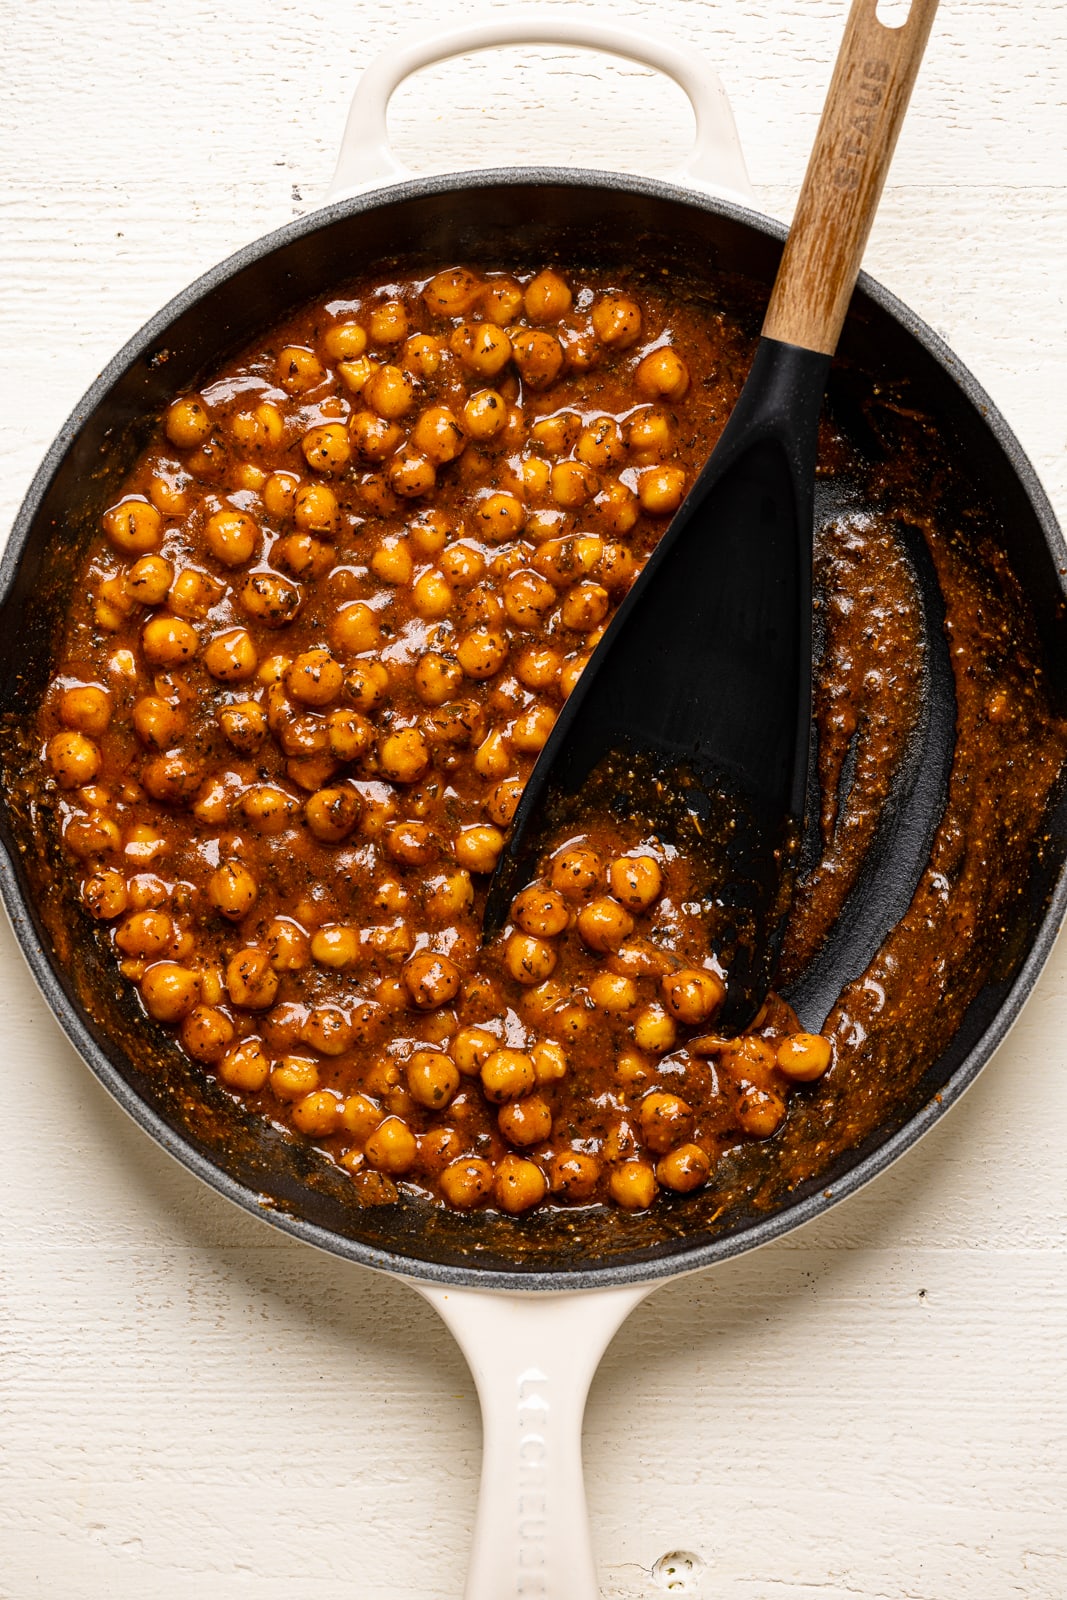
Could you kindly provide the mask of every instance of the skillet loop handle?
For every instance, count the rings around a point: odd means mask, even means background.
[[[650,1292],[653,1285],[580,1293],[505,1293],[446,1288],[413,1284],[440,1313],[466,1357],[477,1385],[483,1420],[483,1458],[479,1496],[465,1600],[598,1600],[599,1591],[587,1517],[581,1458],[582,1419],[590,1382],[603,1352],[626,1316]]]
[[[672,78],[688,96],[696,118],[696,136],[692,151],[671,177],[677,182],[750,207],[754,200],[730,104],[718,75],[702,57],[597,14],[519,9],[429,31],[420,29],[380,54],[366,67],[353,96],[327,201],[334,202],[370,188],[411,178],[413,174],[399,160],[389,142],[387,116],[390,99],[402,81],[415,72],[439,61],[495,47],[531,44],[556,44],[596,50],[653,67]]]

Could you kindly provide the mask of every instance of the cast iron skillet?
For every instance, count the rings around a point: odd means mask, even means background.
[[[876,1131],[793,1188],[752,1185],[753,1199],[718,1218],[714,1192],[666,1199],[646,1218],[591,1210],[510,1221],[438,1211],[411,1197],[389,1207],[360,1207],[347,1176],[275,1128],[245,1113],[150,1023],[108,962],[72,890],[53,873],[32,806],[18,785],[4,784],[0,800],[0,889],[15,932],[45,998],[76,1049],[121,1105],[166,1149],[226,1197],[290,1234],[359,1263],[442,1288],[558,1291],[615,1289],[621,1314],[654,1282],[749,1249],[809,1220],[880,1172],[958,1099],[1002,1039],[1041,970],[1067,905],[1067,798],[1055,798],[1019,886],[1018,917],[1005,942],[1008,956],[975,996],[949,1046],[926,1066]],[[164,308],[108,365],[62,429],[31,486],[0,565],[0,742],[8,771],[48,680],[79,557],[157,417],[173,397],[285,314],[334,285],[383,267],[463,261],[536,266],[552,259],[627,268],[639,261],[759,302],[773,278],[785,229],[741,207],[656,181],[601,173],[531,168],[417,180],[344,201],[275,232],[217,266]],[[877,447],[864,417],[863,400],[874,385],[894,385],[931,417],[957,454],[959,508],[980,503],[1000,530],[1006,555],[1030,602],[1050,698],[1067,709],[1067,641],[1063,576],[1067,553],[1048,502],[1016,440],[984,392],[931,330],[880,286],[861,277],[827,400],[861,457]],[[936,576],[916,564],[925,618],[929,713],[854,895],[824,949],[796,986],[793,999],[806,1023],[820,1022],[843,981],[859,973],[910,899],[942,807],[954,731],[951,675],[940,629]],[[850,508],[850,486],[836,486],[820,513]]]

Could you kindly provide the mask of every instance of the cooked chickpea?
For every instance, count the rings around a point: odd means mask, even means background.
[[[549,1170],[549,1184],[552,1192],[562,1200],[586,1204],[595,1197],[601,1173],[601,1166],[596,1157],[582,1152],[567,1151],[553,1157]]]
[[[205,647],[202,660],[208,673],[218,681],[226,683],[237,683],[246,681],[254,676],[258,665],[258,657],[251,637],[245,629],[236,628],[214,636]]]
[[[556,721],[556,712],[549,706],[538,704],[529,708],[517,717],[511,728],[510,739],[513,749],[523,754],[536,754],[545,746]]]
[[[558,890],[539,884],[534,884],[521,891],[512,904],[511,913],[514,920],[524,932],[542,938],[553,938],[563,932],[569,924],[570,916],[565,899]]]
[[[148,961],[158,959],[170,953],[174,944],[177,931],[171,917],[157,910],[138,910],[125,917],[116,930],[115,939],[116,945],[124,955]]]
[[[694,1143],[685,1143],[663,1155],[656,1165],[655,1172],[660,1184],[674,1192],[689,1193],[703,1185],[709,1177],[711,1165],[709,1157],[702,1147]]]
[[[558,958],[556,948],[546,941],[527,933],[515,932],[508,938],[505,948],[505,964],[512,977],[526,985],[539,984],[549,977],[555,968]]]
[[[127,910],[128,898],[125,880],[118,872],[110,870],[94,874],[82,886],[81,894],[82,902],[96,920],[112,920]]]
[[[453,851],[456,861],[469,871],[484,874],[493,872],[504,846],[504,835],[498,827],[484,824],[475,824],[460,831],[455,840]]]
[[[295,1103],[290,1114],[292,1123],[298,1131],[309,1137],[326,1137],[340,1130],[344,1103],[334,1091],[320,1089],[311,1092]]]
[[[456,541],[441,553],[440,566],[446,577],[457,587],[468,587],[481,581],[485,574],[485,563],[479,551],[470,545]]]
[[[309,829],[315,838],[325,843],[337,843],[347,837],[359,820],[362,808],[359,792],[345,785],[318,789],[304,804],[304,814]]]
[[[648,1162],[641,1160],[626,1160],[613,1167],[609,1177],[609,1192],[616,1203],[627,1210],[643,1210],[652,1205],[658,1191],[654,1169]]]
[[[228,1016],[214,1005],[198,1004],[184,1017],[181,1030],[181,1042],[187,1053],[196,1060],[206,1063],[216,1063],[228,1050],[234,1038],[234,1027]],[[265,1077],[267,1062],[263,1059]],[[261,1082],[252,1086],[261,1087]]]
[[[279,353],[276,365],[276,372],[278,383],[292,395],[302,394],[323,382],[325,374],[322,365],[313,351],[303,346],[290,345],[283,348]]]
[[[412,604],[417,614],[427,620],[437,620],[447,616],[455,600],[455,592],[443,574],[434,568],[420,575],[412,588]]]
[[[270,1069],[270,1088],[279,1099],[296,1101],[317,1090],[319,1083],[319,1071],[315,1062],[307,1058],[287,1054]]]
[[[100,770],[101,760],[99,748],[93,740],[80,732],[71,731],[54,735],[48,742],[47,757],[57,781],[64,788],[75,788],[90,783]]]
[[[323,346],[327,355],[332,359],[342,361],[349,361],[357,359],[363,355],[367,344],[366,330],[358,322],[351,320],[336,325],[327,331],[323,340]]]
[[[417,1142],[406,1122],[401,1117],[391,1116],[383,1121],[367,1139],[364,1152],[368,1164],[376,1170],[400,1177],[415,1165],[417,1154]]]
[[[391,299],[377,304],[371,310],[368,320],[368,331],[371,341],[378,344],[393,344],[401,342],[408,337],[409,325],[407,313],[402,301]]]
[[[181,397],[175,400],[168,409],[165,419],[165,432],[169,440],[180,449],[191,449],[204,443],[210,435],[212,426],[209,411],[200,396],[194,394]]]
[[[484,1093],[491,1102],[498,1103],[518,1099],[532,1092],[537,1084],[537,1076],[533,1060],[529,1054],[509,1048],[497,1048],[490,1053],[481,1066],[480,1075]]]
[[[342,708],[329,713],[326,722],[328,748],[332,756],[341,761],[354,761],[367,752],[374,742],[373,728],[366,718],[354,711]]]
[[[493,788],[485,803],[485,808],[491,821],[502,829],[508,827],[513,819],[525,785],[522,778],[513,777],[504,779]]]
[[[660,988],[667,1006],[673,1016],[687,1026],[695,1026],[708,1020],[722,1005],[726,992],[724,983],[716,974],[698,969],[685,968],[662,978]]]
[[[232,921],[239,921],[250,911],[258,895],[258,884],[252,872],[239,861],[229,861],[220,865],[213,873],[208,886],[208,897],[210,902],[223,916]]]
[[[393,783],[410,784],[417,782],[424,776],[430,765],[430,752],[423,734],[416,728],[408,728],[389,735],[381,741],[378,752],[380,769],[383,775]]]
[[[390,363],[375,368],[363,390],[363,399],[377,416],[389,422],[395,422],[410,411],[415,402],[415,386],[410,375],[401,368]]]
[[[382,662],[357,663],[344,674],[344,693],[346,698],[362,711],[370,711],[382,704],[389,690],[390,682],[388,670]]]
[[[737,1120],[741,1130],[753,1138],[769,1138],[778,1130],[785,1118],[786,1106],[783,1097],[776,1091],[748,1083],[743,1086],[737,1112]]]
[[[282,917],[273,920],[267,929],[264,942],[272,965],[276,971],[300,971],[308,966],[310,959],[310,944],[307,934],[300,924],[289,918]]]
[[[628,911],[610,896],[601,896],[592,900],[579,911],[577,921],[578,932],[582,940],[590,949],[603,953],[614,952],[633,931],[634,922]]]
[[[556,504],[568,509],[574,509],[583,505],[594,496],[597,490],[597,479],[591,469],[579,461],[566,460],[557,463],[551,468],[550,479],[551,495]]]
[[[413,576],[414,566],[409,545],[401,536],[388,535],[381,542],[371,557],[370,566],[375,575],[384,582],[397,586],[410,584]]]
[[[467,400],[462,411],[462,427],[468,436],[480,442],[484,442],[496,437],[506,425],[508,418],[507,403],[496,389],[487,388],[478,391]]]
[[[639,512],[638,498],[626,485],[617,481],[606,484],[595,499],[594,506],[601,524],[607,532],[616,536],[624,535],[632,530],[636,523]]]
[[[179,805],[192,799],[200,785],[202,773],[197,763],[180,751],[169,751],[155,756],[142,767],[140,777],[141,785],[150,796],[164,803]]]
[[[335,532],[339,523],[340,511],[336,496],[328,484],[318,482],[311,482],[300,486],[295,492],[293,504],[293,517],[297,527],[307,532],[317,534],[331,534]]]
[[[639,1049],[658,1055],[664,1054],[673,1048],[677,1035],[675,1021],[659,1003],[653,1002],[642,1009],[633,1022],[634,1039]]]
[[[560,617],[565,627],[574,631],[587,632],[597,627],[606,617],[610,604],[610,598],[604,587],[588,580],[575,585],[564,598],[560,610]]]
[[[259,529],[254,520],[244,512],[232,510],[219,511],[209,518],[204,530],[205,541],[213,556],[226,566],[235,567],[245,564],[252,559],[259,541]]]
[[[651,400],[662,399],[678,402],[685,394],[689,388],[690,376],[686,362],[669,346],[661,346],[645,356],[637,366],[634,376],[635,386],[639,393]]]
[[[640,307],[629,297],[615,293],[609,293],[598,300],[594,305],[592,313],[593,328],[598,339],[610,348],[623,350],[632,346],[640,336],[642,329],[642,317]]]
[[[199,646],[199,640],[195,630],[189,623],[165,613],[160,613],[146,621],[141,633],[141,647],[144,658],[150,665],[171,667],[181,665],[193,659]]]
[[[512,336],[511,345],[516,365],[525,384],[535,390],[547,388],[559,374],[563,364],[563,350],[559,342],[553,335],[538,329],[523,329]]]
[[[492,677],[501,669],[508,655],[508,641],[504,632],[491,628],[475,628],[462,636],[456,644],[456,656],[464,673],[472,679],[483,680]]]
[[[317,930],[312,936],[310,946],[311,955],[316,964],[336,970],[344,970],[354,965],[359,956],[360,944],[358,932],[349,926],[340,924],[328,924]]]
[[[528,1147],[542,1142],[549,1138],[552,1130],[552,1111],[541,1095],[532,1095],[520,1100],[503,1105],[496,1116],[501,1134],[512,1144],[521,1147]]]
[[[363,602],[355,601],[341,606],[331,619],[328,630],[331,643],[341,653],[357,654],[377,648],[381,640],[381,630],[375,611]]]
[[[261,706],[252,700],[225,706],[219,713],[219,723],[225,737],[232,746],[243,754],[250,754],[259,748],[267,734],[266,716]]]
[[[578,460],[590,469],[603,470],[616,465],[624,459],[625,449],[619,427],[614,418],[602,417],[583,430],[577,442],[576,453]]]
[[[637,1005],[639,998],[637,986],[629,977],[609,972],[599,972],[589,980],[589,993],[595,1007],[608,1015],[623,1015]]]
[[[552,862],[550,877],[551,885],[569,900],[584,899],[591,895],[599,884],[604,865],[595,851],[580,845],[567,846],[555,855]]]
[[[466,1076],[478,1076],[485,1063],[499,1046],[497,1037],[485,1029],[474,1026],[461,1028],[451,1042],[450,1051],[459,1072]]]
[[[486,322],[462,323],[451,335],[449,347],[467,372],[485,378],[491,378],[499,374],[511,359],[512,347],[508,334],[494,324]]]
[[[225,1051],[218,1063],[218,1072],[220,1079],[231,1087],[251,1092],[257,1092],[263,1088],[271,1074],[270,1062],[258,1038],[249,1038]]]
[[[251,410],[238,413],[231,424],[234,440],[242,449],[268,451],[280,448],[284,438],[284,421],[278,409],[269,402],[263,402]]]
[[[226,965],[225,974],[226,988],[234,1004],[245,1009],[259,1010],[268,1008],[274,1002],[279,981],[277,972],[272,968],[268,951],[258,947],[247,947],[230,958]]]
[[[108,510],[103,517],[104,530],[113,546],[126,555],[140,555],[156,549],[162,539],[163,521],[161,514],[153,504],[139,497],[129,496]]]
[[[340,423],[328,423],[311,428],[301,439],[301,449],[309,467],[324,474],[341,472],[351,459],[352,444],[345,426]]]
[[[538,1084],[557,1082],[566,1077],[569,1069],[568,1058],[561,1045],[551,1040],[541,1040],[531,1048],[530,1055],[534,1065],[536,1080]]]
[[[465,447],[466,439],[459,422],[454,413],[446,406],[434,406],[423,412],[415,422],[411,435],[411,444],[436,465],[447,464],[460,455]]]
[[[420,657],[415,669],[414,680],[416,690],[423,703],[429,706],[440,706],[453,697],[463,681],[463,670],[458,661],[431,650]]]
[[[492,321],[501,326],[506,326],[515,320],[521,312],[524,302],[523,291],[517,282],[509,276],[499,276],[489,280],[484,289],[481,297],[484,314]]]
[[[793,1081],[804,1082],[812,1081],[822,1076],[828,1069],[832,1060],[832,1045],[829,1039],[821,1035],[803,1032],[799,1032],[786,1038],[779,1046],[776,1059],[779,1070]]]
[[[493,1169],[487,1161],[474,1157],[462,1157],[448,1165],[439,1178],[441,1191],[449,1205],[456,1209],[467,1210],[485,1201],[491,1192],[493,1183]]]
[[[483,537],[495,542],[502,542],[516,536],[521,529],[525,520],[525,510],[520,500],[513,494],[506,492],[493,492],[481,499],[477,507],[476,518]]]
[[[151,1017],[158,1021],[173,1023],[181,1020],[191,1012],[199,999],[200,985],[197,975],[185,967],[169,960],[150,965],[140,982],[141,995],[146,1009]]]
[[[269,835],[280,833],[293,822],[298,804],[289,794],[273,785],[259,784],[245,791],[238,802],[240,811],[247,823],[259,833]]]
[[[668,466],[655,466],[641,473],[638,485],[638,498],[643,509],[653,515],[667,515],[677,510],[685,496],[686,474],[682,469]]]
[[[169,604],[172,612],[186,621],[202,618],[216,604],[225,592],[224,586],[207,573],[195,568],[185,568],[176,574],[169,596]]]
[[[440,1051],[416,1050],[407,1064],[406,1079],[409,1093],[417,1103],[431,1110],[441,1109],[452,1100],[460,1085],[460,1073],[454,1062]]]
[[[300,608],[302,596],[299,587],[279,574],[261,569],[251,573],[240,590],[239,603],[245,613],[269,628],[281,628],[293,621]]]
[[[608,870],[608,879],[612,894],[622,904],[632,911],[639,912],[647,910],[655,901],[662,891],[663,881],[661,868],[653,856],[643,855],[617,858],[610,863]]]
[[[641,1103],[639,1115],[644,1142],[649,1149],[658,1154],[663,1154],[691,1135],[693,1120],[692,1108],[678,1096],[664,1091],[653,1091],[645,1096]]]
[[[85,684],[70,687],[63,691],[59,701],[59,719],[66,728],[85,734],[98,737],[104,733],[111,719],[112,711],[112,699],[110,693],[97,685]]]
[[[137,560],[127,573],[124,582],[125,592],[132,601],[145,606],[161,605],[166,598],[174,578],[174,569],[169,561],[160,556],[150,555]]]
[[[532,1161],[508,1154],[502,1158],[496,1170],[493,1186],[493,1193],[498,1207],[514,1216],[532,1208],[540,1203],[547,1191],[547,1182],[541,1169]]]
[[[564,279],[552,269],[546,269],[536,275],[526,287],[523,299],[527,316],[534,322],[557,321],[570,310],[572,303],[572,293]]]
[[[345,676],[340,665],[326,649],[314,649],[302,653],[295,658],[285,674],[285,687],[292,699],[303,705],[319,707],[328,705],[339,697]]]
[[[413,1004],[421,1010],[432,1010],[453,1000],[460,989],[461,974],[456,965],[448,958],[430,951],[423,951],[415,954],[405,963],[402,974],[404,983]]]

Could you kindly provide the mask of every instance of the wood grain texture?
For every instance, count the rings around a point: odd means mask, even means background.
[[[905,20],[890,28],[878,18],[878,0],[853,1],[762,330],[765,337],[830,356],[835,351],[939,1],[910,0]]]
[[[0,1600],[459,1600],[478,1473],[477,1402],[458,1353],[427,1307],[404,1286],[296,1245],[230,1207],[155,1148],[106,1097],[65,1043],[0,925]],[[1067,950],[1061,942],[1018,1026],[961,1107],[866,1192],[776,1246],[657,1292],[617,1337],[593,1389],[585,1431],[589,1492],[605,1600],[655,1600],[654,1561],[679,1548],[702,1557],[701,1600],[1062,1600],[1067,1590],[1067,1162]],[[101,364],[167,297],[222,255],[312,205],[326,183],[359,66],[424,13],[420,0],[373,8],[363,0],[110,0],[0,0],[6,91],[0,102],[0,349],[0,498],[6,527],[48,442]],[[1067,228],[1067,7],[1059,0],[942,5],[868,250],[868,267],[946,336],[1015,426],[1060,512],[1067,513],[1067,321],[1061,263]],[[560,51],[528,50],[435,68],[396,96],[391,127],[404,159],[446,169],[531,157],[659,171],[679,157],[691,130],[682,96],[636,68]],[[704,51],[724,72],[762,204],[791,214],[844,20],[845,0],[622,0],[613,10]]]

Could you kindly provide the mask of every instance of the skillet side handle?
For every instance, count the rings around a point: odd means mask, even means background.
[[[589,1531],[581,1459],[582,1422],[589,1385],[605,1349],[628,1314],[644,1299],[654,1285],[583,1293],[544,1294],[483,1292],[418,1284],[413,1285],[444,1319],[469,1363],[479,1393],[484,1435],[481,1481],[465,1600],[597,1600],[599,1593]]]
[[[650,66],[672,78],[689,97],[697,126],[693,148],[672,177],[676,181],[751,208],[755,203],[730,103],[718,74],[700,55],[610,18],[607,13],[518,8],[411,33],[373,59],[362,74],[352,100],[336,166],[326,199],[330,203],[384,183],[394,183],[414,176],[397,157],[390,144],[387,120],[389,101],[400,84],[413,73],[437,62],[495,47],[531,44],[554,44],[595,50]]]
[[[861,261],[934,18],[938,0],[912,0],[905,23],[895,28],[884,25],[877,16],[878,0],[854,0],[762,330],[765,337],[827,355],[834,353],[860,268]]]

